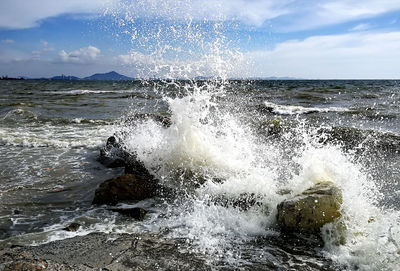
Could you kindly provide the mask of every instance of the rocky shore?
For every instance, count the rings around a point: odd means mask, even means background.
[[[205,258],[200,255],[195,255],[189,250],[185,250],[185,241],[171,241],[163,237],[162,233],[158,234],[140,233],[142,234],[91,233],[84,236],[78,236],[68,239],[48,243],[37,246],[11,246],[0,249],[0,271],[25,270],[156,270],[232,270],[232,267],[211,267]],[[304,252],[301,248],[303,240],[308,247],[322,248],[323,243],[319,235],[320,230],[323,225],[336,221],[341,216],[340,209],[342,199],[340,189],[331,182],[319,183],[298,195],[291,195],[277,206],[277,224],[282,232],[281,236],[270,238],[267,242],[276,243],[282,249],[269,253],[275,257],[282,258],[281,263],[285,262],[285,258],[291,257],[295,258],[297,253],[303,256]],[[148,211],[140,207],[128,209],[115,206],[120,203],[129,203],[155,197],[171,198],[176,195],[176,191],[163,186],[144,166],[134,155],[125,151],[119,139],[113,136],[107,140],[105,147],[101,149],[99,161],[107,167],[125,167],[125,174],[105,181],[96,189],[93,201],[93,205],[100,205],[107,209],[137,220],[144,220]],[[249,196],[244,197],[232,202],[227,202],[223,199],[217,199],[217,203],[234,206],[244,210],[258,202],[254,195]],[[274,265],[273,261],[266,261],[258,266],[253,264],[251,270],[275,270],[279,267]],[[75,222],[63,229],[67,231],[76,231],[81,226]],[[323,259],[328,264],[319,266],[316,270],[335,270],[330,267],[328,260]],[[288,265],[286,269],[281,264],[279,270],[294,270],[287,258]],[[250,270],[244,267],[237,269],[244,270]],[[315,254],[309,256],[316,258]]]
[[[204,261],[191,256],[190,253],[179,251],[177,244],[162,240],[158,235],[144,234],[139,235],[121,234],[92,233],[85,236],[81,236],[49,243],[38,246],[6,248],[0,251],[0,270],[4,271],[31,270],[50,270],[71,271],[108,270],[112,271],[123,270],[211,270],[207,266]]]

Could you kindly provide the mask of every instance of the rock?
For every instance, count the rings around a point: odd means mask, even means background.
[[[266,133],[267,136],[275,136],[281,134],[284,130],[284,121],[281,119],[268,119],[261,122],[258,127],[259,131],[263,133]]]
[[[223,195],[220,195],[213,199],[213,203],[226,207],[231,207],[236,208],[242,211],[246,211],[253,207],[261,207],[261,206],[265,207],[262,203],[261,198],[257,197],[258,196],[253,193],[247,194],[248,193],[243,193],[238,196],[234,198],[227,197]]]
[[[145,209],[141,208],[111,208],[110,211],[117,212],[123,215],[125,215],[134,218],[134,219],[142,221],[147,213],[147,212]]]
[[[72,222],[74,223],[72,223],[66,227],[62,229],[65,231],[75,232],[76,231],[82,226],[78,223]]]
[[[322,182],[315,185],[315,186],[306,190],[302,193],[280,203],[277,207],[277,220],[279,225],[283,231],[292,232],[308,232],[315,233],[319,232],[322,226],[333,221],[340,216],[340,208],[342,201],[342,195],[340,189],[331,182]]]
[[[123,146],[120,142],[121,140],[114,136],[108,138],[105,148],[104,146],[100,151],[100,155],[98,161],[105,166],[109,168],[125,167],[125,174],[145,175],[150,176],[149,172],[147,170],[141,161],[138,160],[135,154],[132,154],[125,150]]]
[[[14,247],[10,249],[0,249],[0,270],[5,271],[34,271],[47,270],[48,265],[47,261],[29,254],[25,252],[23,246],[17,246],[19,247]]]
[[[161,187],[153,178],[146,175],[139,175],[128,174],[108,180],[103,182],[95,192],[95,194],[92,204],[102,204],[115,205],[118,203],[126,201],[138,201],[153,197],[160,193]]]
[[[131,157],[127,157],[125,163],[125,174],[131,174],[144,176],[147,178],[152,178],[152,177],[144,165],[141,161],[137,160],[135,156],[129,156]]]
[[[99,162],[109,168],[125,167],[125,161],[129,158],[130,154],[126,151],[124,150],[122,146],[119,142],[120,141],[117,137],[113,136],[112,136],[107,139],[107,142],[105,146],[100,151],[100,155],[98,159]]]
[[[46,262],[42,261],[38,261],[33,263],[32,262],[24,261],[14,261],[8,264],[4,267],[4,271],[36,271],[45,270],[47,266]]]
[[[189,249],[180,249],[186,242],[173,241],[169,241],[161,234],[150,234],[146,233],[136,234],[96,233],[89,233],[88,235],[75,237],[43,244],[36,246],[29,246],[12,249],[8,249],[5,253],[4,257],[1,256],[2,252],[0,249],[0,270],[3,271],[2,266],[3,263],[11,268],[4,269],[8,271],[20,270],[42,270],[33,268],[23,269],[16,269],[11,267],[18,266],[18,262],[37,262],[30,259],[42,259],[46,265],[46,271],[91,271],[108,270],[112,271],[131,270],[185,270],[206,271],[211,270],[210,264],[206,262],[203,254],[197,255]],[[22,250],[24,255],[18,255]]]

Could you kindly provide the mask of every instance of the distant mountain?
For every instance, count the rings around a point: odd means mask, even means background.
[[[63,75],[59,76],[55,76],[48,79],[50,80],[80,80],[80,78],[74,76],[70,76]]]
[[[97,73],[93,75],[83,78],[81,79],[84,80],[134,80],[134,78],[128,77],[120,74],[114,71],[110,71],[112,72],[104,73]]]
[[[81,78],[74,76],[70,76],[64,75],[56,76],[49,78],[36,78],[20,77],[24,79],[37,80],[94,80],[98,81],[102,80],[123,81],[128,81],[139,80],[138,78],[134,78],[123,75],[113,71],[106,73],[97,73],[87,77]],[[235,77],[228,80],[305,80],[301,78],[287,77],[255,77],[245,78]],[[204,80],[209,80],[215,77],[203,76],[197,76],[192,79],[201,81]],[[163,80],[163,78],[151,78],[148,80]],[[188,80],[183,78],[179,79],[180,78],[174,80]],[[6,80],[6,77],[0,79]],[[216,78],[219,79],[221,78]]]

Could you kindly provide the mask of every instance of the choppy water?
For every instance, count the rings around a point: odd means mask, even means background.
[[[214,269],[221,266],[246,269],[315,270],[396,270],[400,265],[400,86],[398,81],[238,81],[222,82],[188,81],[168,82],[0,81],[0,244],[37,244],[96,231],[109,232],[158,232],[179,245],[182,250],[191,250],[194,257],[205,259]],[[102,181],[122,174],[123,169],[107,169],[96,161],[100,148],[113,133],[124,136],[126,149],[136,153],[150,171],[165,184],[185,193],[173,201],[154,199],[137,203],[152,211],[143,222],[132,221],[103,208],[90,206],[95,189]],[[275,220],[276,205],[288,196],[278,192],[289,188],[295,194],[323,179],[333,180],[343,190],[342,221],[346,226],[346,245],[337,245],[335,231],[330,235],[324,233],[322,243],[304,236],[288,237],[281,234]],[[221,197],[234,199],[249,194],[255,194],[260,203],[246,210],[219,204],[214,200]],[[172,124],[168,129],[151,120],[132,121],[133,117],[143,113],[170,116]],[[60,230],[73,221],[84,225],[76,234]],[[198,186],[199,178],[206,182]]]

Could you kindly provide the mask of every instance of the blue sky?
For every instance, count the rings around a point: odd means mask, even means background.
[[[47,77],[62,74],[85,76],[98,72],[116,71],[129,76],[150,77],[178,77],[222,74],[229,77],[248,77],[285,76],[315,79],[400,79],[400,0],[208,0],[142,0],[138,1],[118,0],[74,0],[64,1],[42,0],[1,0],[0,5],[0,75],[38,77]]]

